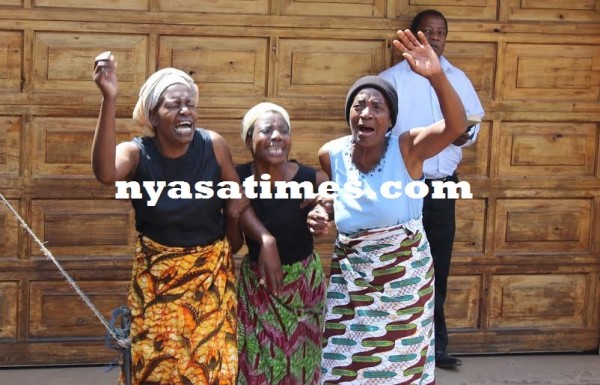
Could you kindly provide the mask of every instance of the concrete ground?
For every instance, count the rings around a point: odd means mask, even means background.
[[[600,385],[600,355],[583,354],[536,354],[530,355],[462,356],[463,366],[456,370],[451,371],[437,369],[436,374],[436,385]],[[27,368],[0,368],[0,385],[116,385],[119,372],[118,368],[106,373],[106,367],[98,366],[85,367]]]

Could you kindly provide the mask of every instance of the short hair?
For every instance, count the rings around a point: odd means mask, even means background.
[[[414,17],[410,26],[410,30],[415,36],[418,31],[419,26],[423,20],[427,16],[432,16],[442,18],[445,24],[446,30],[448,30],[448,24],[447,20],[444,15],[440,12],[436,10],[432,9],[428,9],[420,12]]]

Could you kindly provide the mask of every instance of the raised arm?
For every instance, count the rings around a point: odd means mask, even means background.
[[[116,119],[116,102],[118,91],[116,69],[117,64],[113,55],[108,51],[95,57],[93,78],[102,93],[103,97],[92,146],[91,162],[96,179],[106,185],[113,185],[115,181],[129,179],[137,166],[139,158],[139,147],[132,142],[127,142],[116,145],[115,123]]]
[[[438,98],[444,119],[442,123],[438,122],[428,127],[409,131],[401,136],[400,145],[404,160],[409,170],[410,175],[414,178],[420,178],[422,171],[422,164],[424,160],[437,154],[457,139],[466,130],[466,117],[464,108],[461,100],[446,76],[441,67],[439,59],[422,32],[418,32],[419,41],[408,29],[404,31],[398,31],[398,39],[393,42],[395,47],[402,52],[402,56],[406,59],[414,72],[428,79]]]

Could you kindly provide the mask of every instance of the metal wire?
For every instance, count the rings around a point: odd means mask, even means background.
[[[63,276],[94,314],[98,318],[109,334],[120,347],[127,348],[131,345],[129,338],[124,338],[117,335],[113,329],[87,296],[68,273],[60,264],[30,228],[27,224],[1,193],[0,194],[0,198],[4,204],[12,213],[17,219],[21,227],[25,229],[32,239],[39,245],[41,250],[46,257],[53,262]]]

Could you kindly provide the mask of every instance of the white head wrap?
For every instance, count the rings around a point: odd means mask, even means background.
[[[291,125],[289,115],[287,111],[282,107],[276,104],[268,102],[262,102],[251,108],[245,115],[242,121],[241,130],[241,137],[243,142],[245,143],[250,129],[254,124],[255,122],[263,113],[271,111],[276,112],[282,115],[287,124],[291,133]]]
[[[153,137],[155,134],[155,130],[151,122],[150,117],[151,112],[155,109],[162,94],[166,88],[174,84],[184,84],[191,90],[194,105],[196,104],[198,96],[198,89],[192,78],[186,72],[173,68],[165,68],[156,72],[149,77],[141,88],[139,94],[139,98],[133,112],[133,119],[142,129],[143,136]]]

